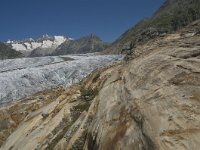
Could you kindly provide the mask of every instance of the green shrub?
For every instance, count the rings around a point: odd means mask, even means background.
[[[93,100],[98,93],[98,90],[97,89],[85,88],[82,86],[80,91],[81,93],[81,98],[84,100],[89,101]]]

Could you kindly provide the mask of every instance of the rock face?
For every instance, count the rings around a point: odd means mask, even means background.
[[[148,41],[154,38],[161,36],[161,37],[170,32],[175,31],[185,26],[198,19],[200,19],[200,1],[198,0],[166,0],[162,6],[154,13],[154,15],[141,21],[133,27],[128,30],[123,34],[113,43],[103,52],[106,53],[121,53],[121,51],[126,44],[131,42],[135,45],[139,45],[140,44]]]
[[[91,35],[86,36],[79,39],[78,40],[68,41],[65,42],[58,47],[55,52],[52,53],[52,55],[58,55],[75,54],[82,54],[89,53],[100,52],[107,48],[108,44],[109,43],[104,42],[98,37],[95,35],[91,34]]]
[[[200,146],[200,64],[200,27],[200,20],[190,26],[182,30],[161,38],[154,39],[145,44],[136,47],[127,61],[104,69],[99,69],[95,71],[86,78],[79,84],[74,85],[66,89],[54,89],[56,90],[37,94],[20,102],[4,106],[0,109],[1,141],[1,150],[18,149],[22,150],[33,149],[53,149],[57,150],[70,149],[80,149],[89,150],[93,149],[106,150],[133,150],[151,149],[154,150],[198,150]],[[43,118],[42,113],[48,113],[47,117]],[[51,96],[52,92],[56,93],[53,98]]]

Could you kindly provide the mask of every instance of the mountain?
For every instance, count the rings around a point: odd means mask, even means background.
[[[57,48],[59,46],[63,43],[66,42],[73,40],[74,39],[63,37],[65,36],[55,36],[51,37],[47,37],[39,39],[38,41],[43,42],[42,46],[39,47],[33,50],[30,55],[32,57],[46,56],[52,54]]]
[[[158,36],[163,36],[167,33],[178,30],[179,29],[200,18],[200,1],[198,0],[167,0],[160,8],[158,11],[156,11],[152,17],[144,19],[137,24],[133,27],[128,30],[118,38],[115,42],[111,44],[112,45],[103,52],[107,53],[121,53],[121,51],[129,49],[131,49],[136,46],[134,45],[140,44]]]
[[[15,50],[14,50],[7,45],[3,43],[0,42],[0,59],[9,59],[21,57],[23,56],[23,54]]]
[[[35,40],[31,39],[33,38],[23,40],[21,41],[7,41],[7,44],[11,46],[11,47],[17,51],[19,51],[23,53],[24,55],[29,56],[29,55],[33,57],[47,55],[51,53],[61,44],[66,41],[71,40],[71,38],[68,38],[64,36],[55,36],[43,35],[43,36]]]
[[[99,37],[93,34],[86,36],[81,38],[77,40],[66,41],[59,46],[58,47],[52,54],[53,55],[58,55],[75,54],[79,54],[88,53],[99,52],[107,48],[108,44],[108,43],[103,42]]]
[[[52,36],[44,35],[40,38],[33,40],[32,38],[23,40],[21,41],[7,41],[6,45],[10,45],[13,49],[22,53],[26,56],[33,57],[39,57],[43,56],[56,55],[76,54],[81,53],[79,54],[87,53],[98,52],[102,51],[106,48],[108,47],[108,43],[102,41],[98,36],[92,34],[87,36],[86,36],[76,40],[71,39],[73,38],[68,38],[64,36]]]

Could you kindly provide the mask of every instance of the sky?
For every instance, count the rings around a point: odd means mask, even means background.
[[[44,34],[53,35],[63,35],[77,39],[83,36],[88,35],[92,33],[97,35],[105,41],[109,42],[113,42],[115,40],[123,33],[143,18],[151,16],[162,4],[166,0],[0,0],[0,41],[13,40],[19,40],[27,38],[37,38]]]

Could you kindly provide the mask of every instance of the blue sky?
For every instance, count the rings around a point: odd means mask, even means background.
[[[73,38],[78,38],[85,35],[92,33],[96,34],[106,41],[111,42],[115,40],[124,32],[129,28],[145,17],[151,16],[161,5],[165,0],[1,0],[0,5],[0,41],[5,41],[9,39],[22,39],[31,37],[36,38],[44,34],[55,35],[64,35],[69,36]]]

